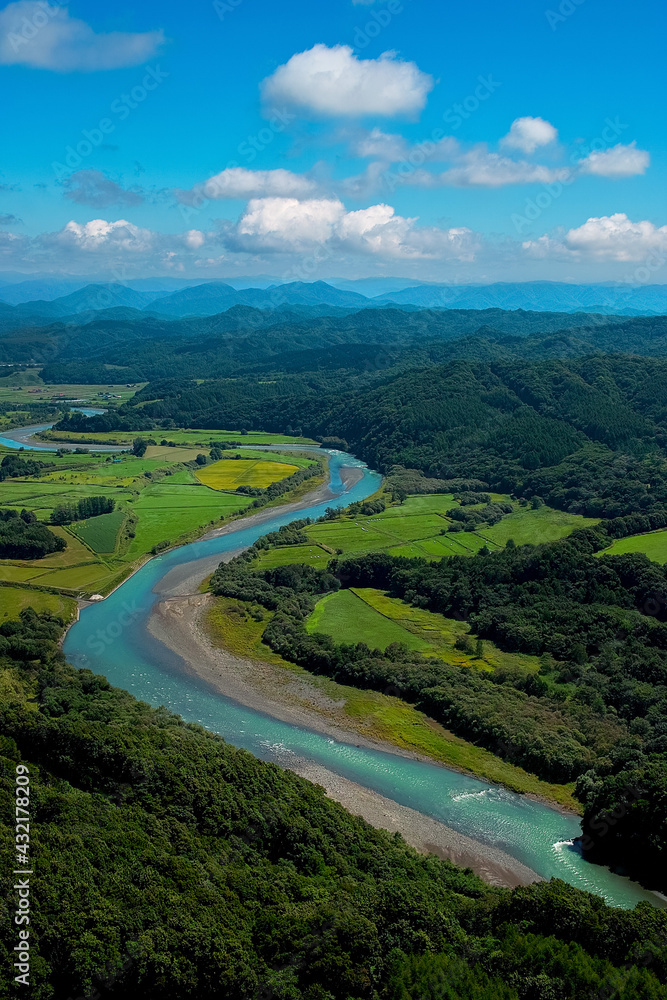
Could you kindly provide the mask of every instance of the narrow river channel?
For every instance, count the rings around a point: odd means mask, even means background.
[[[629,908],[644,900],[663,906],[663,898],[604,868],[585,861],[571,844],[580,831],[578,819],[508,790],[440,766],[334,740],[315,731],[285,722],[238,704],[192,676],[179,656],[169,650],[148,631],[148,622],[156,603],[171,595],[165,577],[177,567],[201,561],[201,579],[210,572],[211,557],[250,546],[259,537],[297,518],[321,516],[327,507],[342,507],[376,492],[382,477],[348,454],[328,453],[332,498],[294,513],[275,510],[275,516],[249,528],[242,519],[225,535],[200,540],[150,560],[104,601],[85,608],[66,636],[64,649],[70,663],[105,675],[109,681],[154,706],[163,705],[190,722],[196,722],[264,760],[286,765],[295,757],[304,758],[412,809],[416,810],[477,841],[505,851],[544,878],[558,877],[580,888],[601,895],[612,905]],[[14,447],[31,447],[35,428],[22,428],[1,442]],[[340,471],[347,468],[361,469],[361,478],[347,487]]]

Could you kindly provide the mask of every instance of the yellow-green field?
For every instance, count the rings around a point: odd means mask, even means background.
[[[264,488],[279,480],[286,478],[299,470],[298,466],[274,461],[259,461],[251,459],[224,459],[202,468],[197,474],[197,478],[205,485],[215,490],[235,490],[241,485]]]

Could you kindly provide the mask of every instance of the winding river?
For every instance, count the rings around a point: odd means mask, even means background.
[[[612,905],[629,908],[644,900],[662,906],[663,898],[604,868],[585,861],[571,844],[580,831],[578,819],[508,790],[446,768],[386,752],[340,742],[312,730],[284,722],[236,703],[192,676],[181,659],[150,634],[147,622],[156,604],[171,595],[168,574],[177,567],[199,563],[200,579],[208,575],[213,558],[250,545],[259,537],[299,517],[319,518],[327,507],[341,507],[371,495],[379,486],[380,476],[349,455],[333,451],[329,456],[331,498],[296,513],[275,510],[275,516],[249,527],[241,519],[228,534],[205,538],[152,559],[102,602],[83,609],[79,620],[68,632],[64,648],[70,663],[104,674],[111,682],[154,706],[164,705],[187,721],[196,722],[265,760],[285,765],[293,757],[305,758],[392,800],[416,810],[473,839],[505,851],[544,878],[557,877],[580,888],[601,895]],[[360,470],[353,485],[346,485],[340,472],[348,467]]]

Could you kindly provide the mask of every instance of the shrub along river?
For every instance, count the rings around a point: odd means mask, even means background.
[[[164,705],[187,721],[199,723],[262,759],[284,765],[293,756],[309,760],[405,806],[410,807],[481,843],[503,850],[545,878],[558,877],[582,889],[602,895],[612,906],[631,907],[643,899],[662,906],[662,898],[625,878],[585,861],[571,844],[580,831],[578,819],[520,795],[438,765],[337,741],[315,731],[283,722],[228,699],[188,673],[182,660],[151,635],[147,627],[152,608],[170,592],[164,578],[175,568],[201,560],[202,578],[210,571],[211,557],[252,545],[257,538],[299,517],[318,518],[327,507],[342,507],[373,494],[380,484],[380,476],[347,454],[329,454],[330,490],[333,498],[294,513],[276,509],[274,517],[249,527],[241,521],[225,535],[208,538],[173,550],[148,562],[104,601],[85,608],[67,635],[64,648],[70,662],[105,675],[113,683],[154,706]],[[361,468],[361,478],[348,487],[341,477],[341,468]]]

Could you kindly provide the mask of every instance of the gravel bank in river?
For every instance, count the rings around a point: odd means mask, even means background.
[[[390,744],[372,740],[349,728],[349,719],[343,719],[342,706],[297,673],[269,663],[241,658],[211,644],[202,625],[202,617],[211,599],[209,595],[188,593],[184,590],[194,582],[193,566],[176,568],[187,572],[176,574],[176,569],[163,580],[159,592],[181,595],[168,597],[157,605],[147,625],[152,635],[180,657],[184,669],[238,703],[286,722],[316,731],[343,743],[365,746],[408,757],[417,757]],[[434,853],[459,865],[471,868],[492,885],[512,887],[538,881],[538,875],[505,852],[474,840],[421,813],[386,798],[317,764],[289,755],[283,764],[324,788],[329,796],[376,827],[399,833],[419,851]],[[197,580],[202,578],[201,560],[197,566]]]

